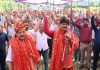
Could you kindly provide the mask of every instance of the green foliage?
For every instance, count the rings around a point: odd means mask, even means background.
[[[88,0],[86,3],[86,7],[84,1],[77,2],[73,2],[73,7],[85,8],[88,7],[100,7],[100,0]],[[67,5],[66,3],[66,8],[69,8],[70,7],[70,3],[68,3]],[[87,5],[88,4],[90,5]]]
[[[15,2],[12,0],[0,0],[0,12],[9,11],[16,7],[26,7],[28,6],[22,3],[16,2]]]

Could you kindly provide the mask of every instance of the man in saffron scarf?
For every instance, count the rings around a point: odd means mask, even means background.
[[[68,20],[64,17],[63,16],[60,20],[60,25],[58,29],[54,31],[50,31],[48,27],[48,21],[47,17],[44,17],[44,32],[52,38],[53,38],[52,53],[51,61],[50,66],[50,70],[73,70],[72,54],[73,50],[74,50],[78,48],[78,40],[79,40],[77,36],[68,28],[69,26],[69,20]]]
[[[39,54],[35,46],[35,42],[33,41],[31,37],[26,34],[25,33],[25,29],[27,26],[27,24],[23,24],[23,21],[19,20],[17,22],[16,20],[15,26],[15,30],[16,34],[15,35],[11,40],[10,45],[8,50],[8,54],[6,59],[8,66],[9,70],[36,70],[36,67],[38,63],[39,58]]]

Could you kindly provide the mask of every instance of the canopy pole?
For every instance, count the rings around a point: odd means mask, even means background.
[[[72,21],[73,12],[72,9],[73,3],[72,2],[74,1],[70,0],[71,1],[70,4],[71,2],[70,13],[70,21]]]
[[[53,1],[53,11],[54,9],[54,0]]]
[[[72,14],[72,7],[73,5],[72,0],[71,1],[71,7],[70,8]]]

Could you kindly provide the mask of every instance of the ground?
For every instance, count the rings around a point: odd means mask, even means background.
[[[39,66],[38,70],[45,70],[44,67],[43,62],[40,62],[40,66]],[[74,70],[79,70],[78,67],[78,63],[76,61],[74,64]],[[98,64],[98,69],[96,70],[100,70],[100,60]],[[81,70],[89,70],[85,67],[82,69]]]

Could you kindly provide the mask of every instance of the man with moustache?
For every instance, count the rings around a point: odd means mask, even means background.
[[[87,18],[83,18],[83,20],[81,25],[80,23],[78,22],[82,20],[82,19],[79,19],[74,22],[74,23],[79,30],[80,36],[80,54],[81,52],[80,64],[79,69],[82,69],[84,66],[84,60],[85,62],[84,58],[85,60],[85,52],[87,52],[87,56],[86,57],[87,57],[87,61],[86,65],[89,70],[91,66],[91,55],[92,47],[91,43],[92,39],[92,28],[90,24],[88,19]]]
[[[35,43],[30,36],[25,33],[25,29],[29,26],[26,24],[24,24],[22,20],[17,20],[15,24],[15,34],[13,38],[11,39],[10,44],[8,51],[8,52],[6,60],[8,67],[9,70],[36,70],[37,65],[38,63],[39,57],[39,53],[36,48],[35,45]]]
[[[48,24],[48,20],[46,15],[45,14],[44,21],[44,32],[49,36],[52,38],[53,38],[52,53],[50,65],[50,70],[73,70],[72,54],[74,48],[75,49],[76,49],[78,45],[78,38],[69,28],[69,20],[65,17],[61,17],[60,21],[60,25],[59,25],[58,29],[57,29],[53,31],[49,30]]]

